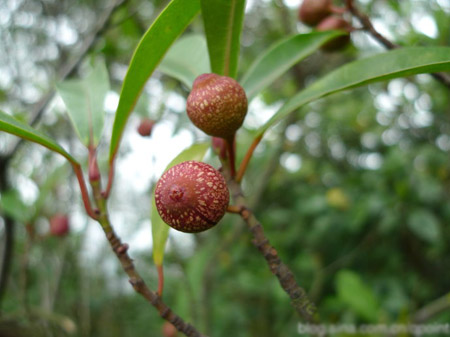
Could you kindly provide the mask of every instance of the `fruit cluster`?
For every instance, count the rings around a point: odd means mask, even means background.
[[[186,161],[174,166],[164,173],[157,183],[155,191],[155,202],[157,210],[163,221],[173,228],[188,233],[194,233],[206,230],[216,225],[224,215],[229,203],[229,191],[225,179],[220,172],[208,164],[196,161]],[[198,76],[194,82],[192,90],[187,100],[187,113],[193,124],[213,138],[213,148],[222,160],[227,160],[229,155],[234,155],[234,140],[236,131],[241,127],[247,112],[248,102],[244,89],[232,78],[209,73]],[[231,149],[232,153],[227,153],[227,148]]]
[[[331,0],[304,0],[299,8],[298,15],[299,20],[307,25],[314,27],[319,31],[338,30],[342,30],[346,32],[346,34],[338,37],[325,44],[322,48],[326,51],[334,51],[342,49],[347,46],[350,41],[350,33],[352,29],[351,24],[344,19],[341,15],[336,14],[336,12],[340,12],[340,9],[338,10],[334,7]]]

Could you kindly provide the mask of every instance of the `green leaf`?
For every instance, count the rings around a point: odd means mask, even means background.
[[[93,66],[87,76],[83,79],[69,80],[59,83],[56,87],[66,106],[70,118],[78,136],[84,145],[96,147],[99,143],[104,124],[104,118],[105,114],[104,107],[104,102],[107,94],[110,88],[109,77],[104,61],[97,61]]]
[[[285,117],[290,113],[304,105],[325,96],[341,91],[354,88],[374,82],[424,73],[429,73],[450,70],[450,47],[406,47],[399,49],[393,50],[349,63],[335,70],[317,81],[310,86],[288,100],[266,124],[262,126],[258,132],[258,136],[263,134],[268,128]]]
[[[14,135],[19,137],[39,144],[51,150],[60,154],[66,158],[69,162],[74,163],[78,162],[58,144],[53,140],[44,134],[34,129],[28,125],[17,120],[11,116],[1,111],[0,112],[0,130]]]
[[[4,213],[8,215],[16,221],[22,224],[27,224],[32,217],[34,213],[34,209],[26,205],[22,200],[17,190],[8,190],[0,194],[1,198],[0,199],[0,207]]]
[[[165,246],[167,240],[169,228],[170,228],[160,217],[156,208],[155,199],[153,196],[152,201],[151,218],[152,228],[153,250],[153,257],[155,265],[162,265],[163,261]],[[191,146],[183,151],[171,161],[169,165],[166,167],[165,171],[178,164],[185,161],[192,160],[201,161],[205,155],[210,146],[210,143],[199,143]],[[154,190],[152,194],[154,195]]]
[[[437,219],[434,214],[425,209],[419,209],[415,210],[409,214],[407,223],[412,232],[418,237],[430,243],[436,243],[439,239],[441,235],[441,232],[438,220]]]
[[[338,31],[328,31],[324,32],[316,32],[291,36],[278,42],[271,47],[257,59],[253,63],[240,82],[246,92],[247,96],[250,100],[295,64],[299,62],[314,52],[324,44],[330,40],[345,33]]]
[[[161,63],[158,69],[165,74],[179,80],[189,88],[191,88],[192,84],[196,77],[204,73],[210,73],[210,67],[207,49],[206,41],[203,36],[197,35],[189,35],[179,39],[171,48]]]
[[[209,55],[211,64],[211,68],[214,73],[231,77],[236,78],[237,73],[240,43],[240,37],[244,15],[245,5],[245,0],[201,0],[202,15],[207,39]]]
[[[118,148],[122,134],[129,116],[133,109],[146,82],[162,59],[164,55],[175,40],[186,28],[200,9],[200,5],[199,0],[172,0],[148,29],[139,43],[130,62],[129,68],[125,77],[115,117],[112,133],[110,147],[110,161],[114,158]]]
[[[358,315],[370,322],[376,322],[378,317],[379,308],[379,304],[376,297],[371,288],[364,284],[359,275],[353,271],[347,270],[342,270],[337,274],[336,281],[336,287],[338,296],[341,301],[345,303]]]

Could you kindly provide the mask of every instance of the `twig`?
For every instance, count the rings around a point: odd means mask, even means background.
[[[374,27],[368,15],[362,12],[356,7],[354,5],[354,0],[346,0],[346,5],[348,9],[354,17],[356,17],[362,26],[362,28],[379,42],[387,49],[391,50],[392,49],[400,48],[400,46],[392,42],[377,31]],[[443,73],[432,73],[431,75],[437,80],[446,86],[450,88],[450,79]]]
[[[236,206],[240,207],[240,215],[249,228],[253,236],[253,243],[262,253],[271,271],[278,279],[281,286],[291,299],[291,304],[300,316],[308,322],[316,322],[315,316],[316,310],[315,306],[308,297],[305,290],[297,284],[293,273],[288,266],[283,263],[278,255],[277,250],[273,247],[265,236],[263,228],[261,224],[250,210],[246,206],[246,201],[243,195],[240,185],[231,179],[228,179],[230,187]]]
[[[133,261],[128,254],[128,245],[121,242],[120,238],[118,237],[113,228],[108,217],[108,212],[106,204],[106,200],[103,196],[101,189],[100,180],[95,181],[91,181],[91,184],[96,204],[99,210],[98,221],[100,223],[113,251],[121,264],[122,268],[129,277],[129,281],[135,291],[141,295],[157,309],[161,317],[174,325],[178,331],[183,332],[186,336],[195,337],[207,337],[199,332],[195,327],[185,321],[171,310],[172,309],[165,304],[160,296],[148,287],[143,279],[135,268]]]
[[[257,146],[260,142],[262,138],[263,135],[259,135],[261,136],[256,137],[250,146],[246,153],[244,158],[241,163],[237,174],[236,177],[236,181],[239,183],[242,179],[245,173],[249,163],[255,150]]]
[[[415,313],[412,320],[415,324],[419,324],[424,323],[433,317],[447,310],[450,310],[450,293],[447,294],[433,301]]]

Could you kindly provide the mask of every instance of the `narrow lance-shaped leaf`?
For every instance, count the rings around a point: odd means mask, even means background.
[[[104,61],[96,61],[89,74],[84,79],[68,80],[58,84],[57,89],[65,104],[70,118],[78,136],[84,145],[96,147],[99,143],[104,124],[104,102],[107,94],[110,88],[109,77]]]
[[[208,48],[212,71],[217,74],[229,76],[235,78],[237,74],[240,45],[240,37],[241,33],[245,7],[245,0],[201,0],[202,15],[205,29],[205,33],[207,38]]]
[[[294,65],[313,53],[328,41],[336,37],[346,33],[338,31],[328,31],[324,32],[316,32],[305,34],[300,34],[289,37],[278,42],[271,47],[258,58],[253,63],[240,82],[246,92],[247,96],[250,100],[269,85],[276,79],[284,73]]]
[[[158,69],[165,74],[179,80],[189,88],[191,88],[194,80],[201,74],[210,72],[210,67],[206,42],[205,37],[198,35],[187,35],[189,36],[182,37],[173,45],[161,63]]]
[[[393,50],[349,63],[335,70],[317,81],[287,101],[268,122],[259,129],[257,136],[261,135],[271,126],[282,119],[290,113],[304,105],[322,97],[341,91],[354,88],[374,82],[424,73],[430,73],[450,70],[450,47],[406,47],[405,48]]]
[[[200,7],[199,0],[172,0],[153,23],[144,35],[137,47],[132,58],[123,84],[118,106],[115,117],[110,144],[110,161],[112,161],[118,148],[122,134],[129,116],[131,113],[146,82],[162,59],[164,55],[175,40],[185,29],[199,11]]]
[[[153,256],[154,262],[157,266],[161,266],[163,262],[164,252],[169,230],[170,227],[161,219],[156,208],[154,195],[152,199],[151,219],[152,227],[153,251]],[[173,166],[185,161],[192,160],[201,161],[204,157],[210,146],[208,143],[198,143],[200,144],[195,144],[183,151],[177,156],[172,161],[166,168],[165,171],[166,171]]]
[[[17,120],[11,116],[1,111],[0,112],[0,130],[14,135],[19,137],[39,144],[51,150],[60,154],[66,158],[70,162],[74,164],[78,164],[76,160],[68,153],[58,144],[53,140],[49,137],[42,133],[34,129],[28,125]]]

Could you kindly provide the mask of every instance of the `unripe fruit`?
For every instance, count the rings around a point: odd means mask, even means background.
[[[153,127],[155,123],[156,122],[150,119],[142,119],[139,125],[137,130],[140,135],[144,137],[150,137],[152,132]]]
[[[331,14],[331,10],[332,2],[331,0],[304,0],[299,9],[298,16],[299,20],[307,25],[311,26],[315,26],[322,20],[326,17]]]
[[[164,173],[157,183],[155,191],[155,201],[158,212],[162,219],[170,226],[180,231],[190,233],[200,232],[209,229],[218,223],[225,213],[229,202],[229,191],[224,178],[221,173],[210,165],[205,163],[194,161],[187,161],[174,166]]]
[[[192,90],[187,100],[187,113],[192,122],[200,129],[211,136],[224,138],[230,140],[236,132],[241,126],[247,113],[248,103],[244,89],[232,78],[211,73],[199,75],[194,82]]]
[[[63,214],[56,214],[50,218],[50,234],[54,236],[58,236],[59,237],[67,235],[69,231],[69,220],[67,215]]]
[[[336,16],[329,16],[319,23],[320,24],[316,27],[318,31],[337,30],[342,30],[346,32],[346,35],[339,36],[323,45],[322,49],[326,51],[334,51],[339,50],[345,47],[350,41],[350,32],[352,27],[347,21],[340,17]]]

